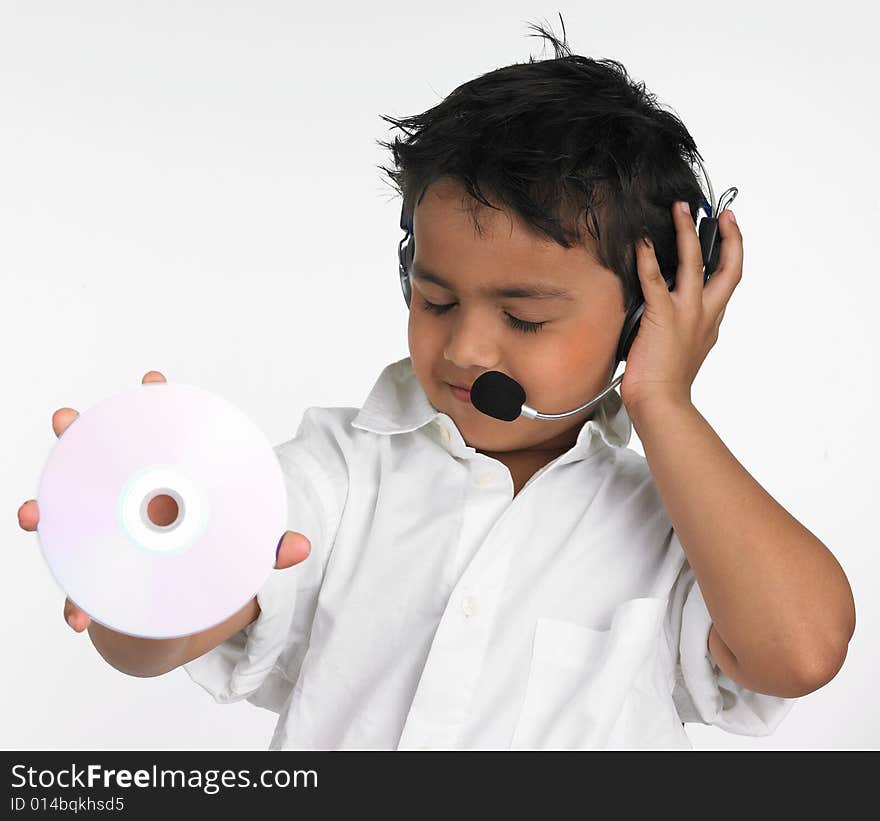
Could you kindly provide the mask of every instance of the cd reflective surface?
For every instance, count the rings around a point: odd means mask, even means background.
[[[59,437],[42,472],[38,496],[40,516],[37,530],[43,555],[62,591],[94,620],[113,630],[140,637],[169,638],[205,630],[229,618],[253,597],[274,569],[276,544],[287,527],[287,498],[281,466],[266,436],[245,414],[226,400],[194,385],[151,382],[109,398],[82,413]]]

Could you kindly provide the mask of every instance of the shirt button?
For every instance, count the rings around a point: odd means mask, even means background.
[[[471,617],[476,613],[477,607],[477,597],[473,595],[466,595],[462,602],[462,609],[466,617]]]
[[[482,487],[487,487],[493,485],[495,482],[495,477],[493,473],[486,472],[479,475],[477,479],[477,484]]]

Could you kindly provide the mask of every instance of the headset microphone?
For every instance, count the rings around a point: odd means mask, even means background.
[[[470,391],[472,405],[483,413],[501,421],[514,421],[520,416],[532,419],[555,420],[575,415],[598,403],[622,381],[624,373],[615,378],[602,392],[585,404],[567,412],[552,414],[541,413],[525,403],[526,393],[523,387],[511,377],[498,371],[488,371],[474,381]],[[703,282],[704,286],[717,267],[720,255],[721,236],[718,227],[718,215],[732,203],[739,190],[734,187],[727,189],[721,196],[718,211],[710,179],[700,159],[696,158],[707,184],[710,200],[704,199],[698,214],[697,228],[700,240],[703,264]],[[411,268],[415,250],[415,241],[412,219],[406,220],[402,206],[400,227],[407,233],[398,245],[399,275],[405,301],[409,308],[411,300]],[[642,299],[626,316],[617,349],[615,363],[611,373],[612,378],[620,362],[624,361],[636,336],[645,304]],[[666,281],[668,290],[672,290],[675,283],[674,272]],[[707,212],[700,220],[699,215]]]

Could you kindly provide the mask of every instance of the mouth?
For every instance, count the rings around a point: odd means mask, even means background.
[[[457,399],[470,403],[471,402],[470,389],[464,387],[453,385],[447,382],[453,394]]]

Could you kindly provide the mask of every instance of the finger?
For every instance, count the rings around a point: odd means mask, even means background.
[[[650,238],[636,241],[637,269],[638,275],[646,305],[651,305],[658,308],[671,303],[671,296],[666,282],[662,276]]]
[[[157,382],[168,382],[164,376],[161,372],[155,371],[150,371],[146,373],[142,379],[142,384]]]
[[[81,632],[87,628],[91,621],[90,617],[82,610],[78,607],[67,597],[64,606],[64,617],[70,627],[77,632]]]
[[[675,201],[672,208],[676,232],[678,263],[674,292],[692,303],[701,304],[702,300],[703,280],[702,249],[689,206],[685,201]],[[683,210],[682,205],[688,210]]]
[[[309,555],[311,546],[309,540],[302,534],[290,531],[286,531],[279,543],[276,559],[275,569],[284,569],[297,564],[304,560]]]
[[[27,531],[33,531],[37,529],[39,518],[39,510],[36,500],[28,500],[19,507],[18,512],[18,518],[20,527]]]
[[[718,269],[710,278],[703,291],[703,305],[712,314],[717,314],[727,305],[732,294],[742,277],[743,255],[743,246],[742,235],[738,226],[732,218],[730,210],[726,209],[720,213],[718,223],[721,239]]]
[[[71,408],[64,407],[56,410],[52,417],[52,424],[53,430],[56,436],[60,437],[79,415],[77,411]]]

